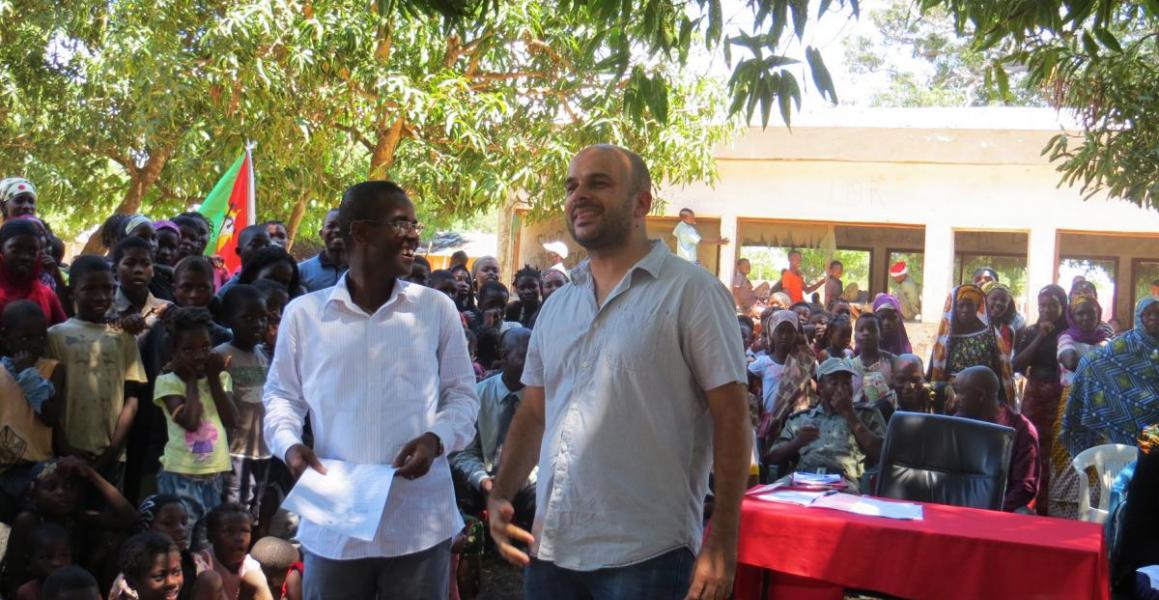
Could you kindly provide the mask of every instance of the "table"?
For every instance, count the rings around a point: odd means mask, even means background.
[[[1102,527],[1092,523],[924,503],[923,521],[903,521],[745,498],[742,503],[735,598],[759,598],[767,585],[767,598],[802,600],[842,599],[842,588],[873,591],[911,600],[948,600],[1061,599],[1106,600],[1110,598],[1106,547]]]

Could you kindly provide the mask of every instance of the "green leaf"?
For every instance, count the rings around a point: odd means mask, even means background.
[[[668,113],[669,107],[668,90],[666,82],[661,77],[657,77],[651,80],[645,95],[645,100],[648,104],[649,108],[653,115],[659,123],[664,124],[668,122]]]
[[[993,70],[994,72],[994,78],[997,85],[1000,96],[1003,101],[1007,101],[1010,96],[1009,82],[1007,73],[1001,64],[995,63]]]
[[[767,129],[768,123],[770,119],[772,99],[775,94],[774,87],[776,80],[780,77],[779,73],[760,79],[760,97],[761,119],[762,128]]]
[[[1098,46],[1094,39],[1088,31],[1084,31],[1081,38],[1084,49],[1089,56],[1093,58],[1098,56]]]
[[[1105,48],[1117,53],[1122,53],[1122,48],[1115,36],[1107,30],[1102,28],[1097,28],[1093,30],[1095,35]]]
[[[793,101],[795,101],[799,111],[800,105],[800,91],[794,77],[789,72],[783,72],[779,82],[778,97],[781,115],[784,121],[786,126],[791,126],[791,114]]]
[[[706,48],[710,50],[719,43],[721,39],[723,18],[721,4],[720,0],[708,0],[709,14],[708,26],[705,39],[706,43]]]

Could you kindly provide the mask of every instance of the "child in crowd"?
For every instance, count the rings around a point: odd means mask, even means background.
[[[159,299],[150,292],[150,286],[154,276],[153,251],[151,244],[141,237],[130,236],[117,243],[113,250],[112,258],[118,284],[117,290],[108,317],[112,320],[120,323],[123,329],[135,335],[138,342],[143,342],[145,335],[160,319],[166,309],[172,304],[168,301]],[[148,222],[141,225],[152,227]]]
[[[238,503],[249,509],[254,516],[259,515],[259,504],[266,485],[271,455],[263,438],[262,427],[264,412],[262,393],[269,365],[261,346],[267,331],[267,308],[262,294],[256,287],[245,284],[235,284],[223,296],[222,309],[225,324],[234,332],[232,341],[213,348],[215,353],[227,358],[227,370],[233,383],[238,422],[228,431],[232,470],[226,477],[226,501]]]
[[[104,478],[120,488],[124,477],[125,445],[138,408],[139,389],[147,380],[136,341],[132,335],[108,323],[107,316],[113,302],[115,286],[112,268],[102,257],[81,255],[70,267],[70,288],[76,307],[76,316],[48,330],[48,354],[63,364],[65,369],[62,420],[63,442],[61,446],[65,453],[80,456],[91,462]]]
[[[156,234],[156,247],[154,259],[156,265],[171,267],[175,266],[178,260],[178,250],[181,240],[180,230],[172,221],[164,220],[153,223]]]
[[[210,512],[207,518],[207,531],[210,544],[213,569],[221,578],[226,598],[248,597],[257,600],[273,600],[268,582],[259,563],[249,554],[252,532],[252,519],[250,513],[243,507],[235,503],[226,503],[218,506]]]
[[[0,373],[0,521],[10,523],[19,511],[22,491],[28,488],[37,462],[48,460],[54,456],[53,427],[58,424],[59,410],[58,390],[63,389],[64,370],[56,360],[44,358],[47,342],[47,322],[43,312],[36,303],[20,300],[7,304],[0,315],[0,328],[5,344]]]
[[[221,586],[213,581],[215,577],[204,577],[207,573],[212,574],[211,561],[206,551],[194,552],[190,550],[190,537],[192,529],[188,513],[182,500],[175,496],[158,494],[145,499],[139,508],[139,529],[164,535],[175,543],[181,555],[181,566],[184,583],[178,595],[178,600],[187,600],[194,597],[195,586],[204,587]],[[109,600],[120,598],[132,598],[131,588],[122,574],[112,586]],[[210,581],[198,584],[197,581],[206,579]]]
[[[850,348],[852,337],[852,324],[849,318],[841,315],[833,315],[826,325],[824,337],[820,339],[818,345],[822,346],[817,351],[818,362],[822,362],[830,358],[851,358],[853,354]]]
[[[428,279],[428,284],[431,288],[441,292],[448,296],[452,301],[456,302],[456,307],[460,312],[464,309],[458,303],[458,285],[453,274],[450,271],[441,269],[432,271]]]
[[[66,314],[56,293],[40,279],[42,266],[41,258],[44,251],[40,244],[41,232],[30,219],[12,219],[0,226],[0,310],[9,302],[24,299],[34,302],[39,306],[48,318],[50,326],[67,320]]]
[[[275,600],[302,600],[303,565],[297,549],[289,541],[275,537],[266,537],[259,540],[252,548],[251,555],[260,565],[268,583],[270,592]]]
[[[26,565],[31,561],[26,551],[21,555],[21,549],[31,549],[31,533],[40,525],[47,523],[57,524],[66,530],[75,553],[74,560],[98,573],[103,572],[109,558],[107,554],[117,541],[114,537],[105,534],[129,528],[136,521],[136,512],[120,493],[91,467],[75,456],[38,463],[29,494],[28,509],[18,515],[13,523],[8,542],[8,549],[1,568],[5,597],[15,597],[16,588],[30,580]],[[82,502],[81,494],[86,483],[95,491],[100,501],[101,510],[87,510]]]
[[[290,299],[288,292],[282,285],[274,281],[266,279],[259,279],[253,284],[262,294],[267,309],[266,332],[262,339],[261,351],[265,354],[268,360],[273,360],[277,339],[277,331],[280,324],[283,312]]]
[[[232,384],[224,356],[212,352],[210,329],[212,321],[208,312],[200,308],[183,307],[176,309],[171,319],[167,319],[172,345],[172,359],[169,371],[158,378],[154,385],[153,402],[164,411],[167,422],[168,440],[161,458],[162,471],[157,476],[158,489],[161,493],[182,496],[193,520],[197,521],[221,502],[224,475],[231,470],[227,431],[237,424],[237,411],[231,396]]]
[[[475,375],[476,382],[482,381],[487,376],[487,372],[479,362],[477,353],[478,343],[477,337],[470,329],[464,328],[464,332],[467,343],[469,355]]]
[[[77,566],[67,566],[53,572],[45,581],[42,588],[41,600],[101,600],[101,595],[96,579],[86,570]]]
[[[156,479],[153,475],[160,470],[159,458],[168,442],[166,420],[162,410],[153,402],[146,402],[140,407],[142,414],[134,424],[134,436],[143,435],[145,449],[139,457],[131,457],[130,464],[135,464],[139,459],[141,475],[137,480],[130,479],[127,487],[128,496],[134,498],[145,496],[156,491],[148,483]],[[192,307],[208,309],[215,304],[212,266],[204,256],[191,256],[182,259],[174,270],[175,304],[180,307]],[[149,331],[143,343],[141,352],[144,369],[150,383],[145,389],[142,396],[150,399],[154,397],[154,384],[170,364],[172,345],[167,322],[176,311],[172,307],[167,310],[160,323]],[[216,346],[228,341],[232,338],[229,330],[215,323],[210,323],[211,343]]]
[[[72,565],[72,548],[67,530],[55,523],[48,522],[38,525],[30,532],[25,571],[32,579],[20,586],[15,597],[16,600],[41,600],[43,583],[55,570]]]
[[[453,265],[450,270],[455,279],[457,292],[457,299],[456,304],[461,312],[469,311],[475,308],[474,285],[471,273],[464,265]]]
[[[853,402],[867,402],[877,407],[882,403],[889,404],[891,408],[896,408],[896,397],[891,387],[893,376],[892,369],[896,356],[881,348],[881,320],[874,312],[864,312],[856,322],[856,332],[858,355],[851,361],[857,373],[853,376]]]
[[[467,312],[474,315],[468,320],[473,323],[472,328],[478,340],[478,356],[480,364],[487,370],[493,369],[499,358],[499,340],[502,334],[515,327],[520,327],[520,323],[504,320],[509,296],[507,288],[500,282],[492,280],[483,283],[479,290],[478,309]]]
[[[519,322],[522,326],[530,328],[533,324],[541,305],[540,295],[541,291],[541,273],[530,265],[526,265],[515,274],[514,286],[518,299],[510,303],[507,308],[507,321]]]
[[[123,584],[113,588],[109,596],[109,600],[177,600],[185,583],[180,550],[175,542],[163,534],[152,532],[142,532],[125,541],[120,553],[121,580]]]
[[[275,246],[268,246],[257,251],[238,275],[237,282],[251,284],[260,279],[270,279],[283,285],[292,299],[304,292],[300,282],[300,276],[296,261],[282,248]]]
[[[423,286],[428,286],[431,273],[431,266],[428,260],[422,256],[415,256],[413,260],[411,274],[405,278],[408,282]]]

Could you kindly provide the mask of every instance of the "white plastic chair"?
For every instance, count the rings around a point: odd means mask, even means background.
[[[1129,464],[1137,459],[1137,447],[1120,444],[1106,444],[1087,449],[1073,459],[1072,467],[1078,474],[1079,486],[1078,509],[1080,520],[1101,523],[1107,520],[1111,485],[1121,470]],[[1090,489],[1087,471],[1090,467],[1094,467],[1101,486],[1098,509],[1090,506]]]

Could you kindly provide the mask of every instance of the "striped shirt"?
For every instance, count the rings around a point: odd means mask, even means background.
[[[264,432],[272,454],[283,458],[290,447],[300,442],[304,421],[309,413],[318,457],[364,464],[390,464],[407,442],[429,431],[440,437],[446,453],[463,449],[473,440],[478,407],[474,376],[460,319],[451,300],[438,291],[398,280],[388,301],[370,315],[352,301],[345,276],[334,287],[309,294],[292,301],[285,310],[263,398],[266,408]],[[449,539],[464,527],[455,500],[447,454],[437,457],[426,476],[413,480],[397,478],[392,483],[383,520],[375,539],[370,542],[345,537],[303,519],[298,536],[303,547],[312,554],[334,560],[400,556],[425,550]]]

